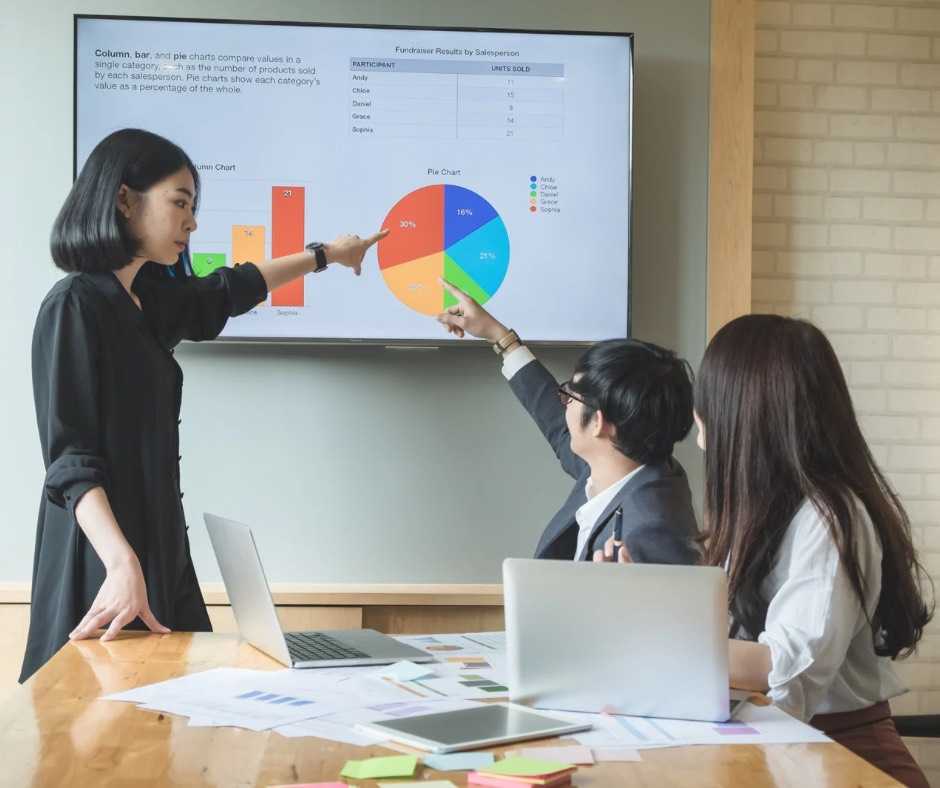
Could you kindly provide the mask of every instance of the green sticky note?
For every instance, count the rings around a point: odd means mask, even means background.
[[[394,777],[405,777],[413,775],[417,766],[417,758],[413,756],[392,756],[374,758],[358,761],[348,761],[341,772],[341,776],[361,780]]]
[[[521,757],[509,757],[495,763],[495,764],[478,769],[479,773],[486,774],[527,777],[540,776],[574,768],[574,765],[555,761],[550,761]]]

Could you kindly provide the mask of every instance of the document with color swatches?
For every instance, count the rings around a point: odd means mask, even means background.
[[[638,750],[663,747],[698,745],[751,744],[755,745],[830,742],[829,738],[816,729],[795,719],[777,707],[744,703],[738,708],[732,721],[721,723],[688,721],[615,715],[556,712],[559,717],[579,721],[590,721],[594,726],[593,730],[572,735],[579,743],[593,748],[626,747]]]

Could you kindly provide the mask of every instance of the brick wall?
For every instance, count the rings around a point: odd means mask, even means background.
[[[924,562],[940,590],[940,1],[810,2],[758,0],[756,33],[753,297],[755,312],[775,312],[809,318],[827,332],[842,361],[862,424],[877,459],[904,500]],[[917,656],[897,666],[912,691],[893,704],[896,714],[940,713],[940,612]],[[940,741],[909,741],[934,786],[940,786]]]

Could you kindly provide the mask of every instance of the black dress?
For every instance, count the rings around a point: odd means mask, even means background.
[[[55,284],[41,305],[34,330],[32,353],[33,390],[46,475],[39,514],[33,571],[31,615],[28,639],[20,681],[24,681],[59,650],[91,605],[106,575],[103,565],[74,518],[75,504],[87,490],[103,486],[120,527],[139,559],[146,583],[149,604],[158,621],[176,631],[208,631],[211,627],[192,564],[180,489],[178,432],[183,373],[172,355],[174,346],[183,339],[202,340],[217,337],[229,317],[243,313],[264,299],[268,290],[259,269],[250,263],[219,271],[203,279],[166,280],[156,263],[147,263],[138,274],[132,287],[143,307],[139,310],[114,274],[70,274]],[[130,628],[145,628],[138,618]]]

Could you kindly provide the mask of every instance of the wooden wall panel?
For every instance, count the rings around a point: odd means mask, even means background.
[[[363,608],[363,627],[391,634],[420,634],[501,631],[504,627],[503,607],[477,606],[463,607],[381,606]]]
[[[362,609],[355,607],[326,607],[278,606],[277,613],[283,629],[288,630],[337,630],[362,628]],[[208,609],[214,631],[222,633],[236,632],[237,628],[230,606],[210,605]]]
[[[752,197],[754,146],[754,68],[755,0],[711,0],[711,56],[709,130],[708,257],[708,338],[727,322],[751,311]]]

